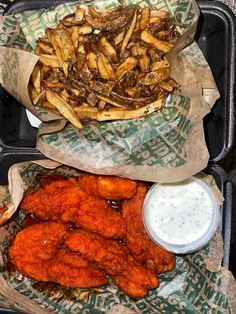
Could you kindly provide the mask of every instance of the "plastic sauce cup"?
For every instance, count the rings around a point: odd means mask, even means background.
[[[205,246],[213,237],[219,224],[220,216],[220,207],[210,186],[204,181],[196,177],[192,177],[179,183],[169,184],[156,184],[151,187],[145,198],[143,208],[143,219],[146,230],[153,241],[170,252],[181,254],[190,253],[198,250]]]

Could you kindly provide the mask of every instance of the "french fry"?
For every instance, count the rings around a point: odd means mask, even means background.
[[[45,102],[40,106],[45,109],[59,114],[60,113],[57,109],[57,108],[47,101]]]
[[[38,104],[43,97],[45,97],[45,91],[42,91],[41,93],[37,95],[37,97],[32,100],[34,101],[32,101],[34,105],[38,105]]]
[[[116,78],[112,67],[108,59],[102,52],[98,53],[98,59],[97,64],[98,62],[98,68],[101,78],[107,80],[115,80]]]
[[[32,78],[32,83],[37,93],[39,94],[41,90],[40,76],[40,71],[41,67],[37,64],[34,69],[32,73],[31,80]]]
[[[80,53],[85,54],[86,53],[84,47],[83,43],[79,43],[78,50],[76,50]]]
[[[171,50],[178,37],[178,33],[167,12],[146,7],[142,9],[137,5],[124,7],[120,6],[113,10],[102,12],[97,11],[91,7],[77,7],[74,13],[68,15],[61,20],[55,29],[47,28],[44,37],[38,40],[35,52],[39,57],[39,61],[32,74],[29,84],[29,94],[33,104],[63,116],[75,126],[80,129],[83,127],[80,119],[104,121],[108,120],[139,118],[158,110],[164,104],[164,100],[171,91],[179,85],[170,76],[170,65],[167,60],[165,54]]]
[[[98,73],[97,56],[94,52],[89,52],[86,57],[86,59],[87,65],[90,71],[96,73]]]
[[[75,60],[76,60],[74,47],[72,43],[70,31],[68,30],[62,30],[60,38],[62,47],[61,48],[62,55],[64,62],[68,60],[69,58],[69,57],[74,59]]]
[[[147,73],[142,82],[145,85],[155,85],[167,79],[170,75],[170,68],[161,68],[161,69]]]
[[[158,61],[153,62],[151,65],[151,69],[152,71],[156,71],[162,68],[169,67],[170,67],[170,66],[169,62],[165,59],[164,60]]]
[[[60,67],[60,63],[57,56],[55,55],[51,55],[41,54],[39,58],[39,60],[43,65],[52,67],[53,69],[54,67],[58,68]]]
[[[149,71],[150,63],[150,58],[149,60],[148,56],[145,55],[145,56],[140,57],[139,60],[139,65],[141,69],[142,72],[147,72]]]
[[[145,30],[141,32],[141,40],[142,40],[149,45],[157,49],[166,53],[170,51],[173,47],[173,44],[167,42],[156,38],[151,34]]]
[[[61,97],[59,96],[55,93],[48,90],[45,94],[46,96],[47,101],[53,105],[62,115],[63,116],[75,126],[76,128],[81,129],[83,128],[83,126],[78,116],[71,106]]]
[[[107,97],[100,94],[96,93],[96,96],[100,99],[109,104],[113,105],[115,107],[121,108],[125,108],[125,106],[121,104],[118,104],[120,103],[114,101]]]
[[[88,9],[88,13],[92,16],[99,19],[102,19],[103,17],[102,13],[95,10],[93,7],[89,6]]]
[[[112,90],[115,85],[113,81],[108,81],[106,84],[106,88],[104,92],[104,95],[108,97],[108,95],[109,97]],[[98,106],[99,111],[100,110],[103,110],[104,109],[106,105],[106,101],[100,99]]]
[[[138,60],[132,57],[128,57],[117,69],[115,73],[117,78],[120,79],[129,71],[135,67],[137,65],[138,61]]]
[[[77,26],[73,26],[71,29],[72,32],[71,37],[72,42],[75,49],[78,48],[79,36],[79,28]]]
[[[87,119],[96,120],[97,116],[98,110],[97,108],[91,107],[87,104],[77,107],[74,107],[75,112],[76,112],[80,119]]]
[[[51,47],[46,43],[42,41],[39,40],[37,44],[38,44],[38,46],[44,53],[49,54],[50,54],[50,55],[54,53],[54,51],[53,47]]]
[[[69,95],[66,89],[62,89],[64,90],[60,93],[60,95],[66,102],[68,100],[69,96]]]
[[[132,35],[136,25],[137,15],[137,10],[135,10],[134,15],[132,21],[130,25],[130,27],[127,32],[122,43],[121,49],[120,52],[121,57],[124,53],[130,39]]]
[[[157,16],[152,16],[154,17],[150,17],[149,22],[151,24],[156,23],[157,24],[161,22],[161,18]]]
[[[44,80],[43,83],[44,86],[49,89],[61,89],[65,88],[65,84],[57,81],[48,81]]]
[[[132,110],[125,110],[113,109],[105,111],[101,111],[97,113],[97,121],[119,120],[134,119],[140,118],[148,115],[162,108],[165,101],[161,98],[153,102],[140,108]]]
[[[46,33],[52,45],[55,50],[60,65],[63,69],[64,73],[67,78],[68,75],[68,65],[65,61],[63,57],[62,46],[62,44],[59,36],[56,31],[51,29],[47,29]]]
[[[115,45],[117,46],[123,41],[125,32],[123,31],[117,35],[114,40]]]
[[[35,100],[38,96],[38,94],[36,90],[32,84],[30,82],[28,88],[29,95],[31,100],[34,105],[36,104],[35,101]]]
[[[140,30],[144,30],[147,26],[148,22],[149,22],[150,10],[148,7],[146,7],[142,9],[141,14],[139,25]]]
[[[177,82],[175,80],[171,79],[170,79],[167,81],[159,83],[159,85],[162,89],[166,91],[171,92],[173,91],[174,87],[178,86]]]
[[[137,88],[131,87],[129,87],[125,89],[126,93],[132,97],[140,97],[140,92]]]
[[[104,36],[100,38],[99,45],[101,52],[107,57],[110,62],[116,63],[117,61],[117,55],[116,51],[113,47]]]

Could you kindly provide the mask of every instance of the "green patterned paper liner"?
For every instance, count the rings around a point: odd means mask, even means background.
[[[174,18],[178,28],[182,35],[176,46],[169,55],[169,59],[172,65],[172,77],[180,83],[181,88],[173,93],[166,101],[165,108],[147,117],[134,120],[85,124],[84,130],[78,131],[70,124],[65,125],[65,120],[55,121],[60,117],[47,111],[33,107],[28,96],[27,86],[22,87],[22,82],[28,81],[32,70],[23,77],[19,78],[20,71],[16,72],[22,62],[20,54],[14,61],[6,59],[12,58],[9,48],[0,46],[0,63],[3,85],[8,86],[7,90],[43,121],[38,134],[37,148],[47,157],[80,169],[102,174],[113,174],[151,181],[165,182],[170,180],[179,181],[204,169],[209,159],[209,155],[204,138],[202,118],[207,114],[219,95],[209,67],[201,51],[193,40],[199,15],[199,11],[195,1],[179,0],[134,0],[121,0],[126,5],[137,3],[141,6],[149,6],[168,11]],[[15,20],[16,25],[15,40],[11,43],[13,47],[15,42],[19,42],[23,32],[26,41],[34,50],[37,38],[44,35],[46,27],[56,27],[60,19],[73,11],[80,1],[76,1],[45,10],[28,11],[17,14],[13,17],[9,16],[8,19]],[[116,0],[106,0],[102,1],[84,1],[82,5],[91,5],[100,10],[110,9],[121,3]],[[29,59],[28,67],[32,69],[37,61],[36,57],[30,54],[24,57]],[[180,103],[189,103],[188,109],[183,112]],[[169,119],[166,118],[166,111],[171,111],[174,116]],[[5,42],[0,35],[0,44],[7,45],[9,38]],[[2,22],[5,30],[8,20],[3,19]],[[1,48],[3,52],[1,58]],[[164,120],[164,124],[159,122]]]
[[[230,296],[229,290],[235,286],[235,282],[231,273],[218,265],[220,271],[213,273],[207,270],[207,260],[210,255],[211,248],[213,241],[203,249],[193,254],[178,256],[177,261],[176,268],[171,272],[159,275],[160,285],[156,290],[151,290],[147,297],[136,301],[123,294],[114,284],[110,282],[106,285],[97,289],[70,289],[54,284],[48,284],[37,282],[23,276],[10,267],[7,260],[7,253],[9,245],[17,232],[22,228],[24,219],[26,213],[20,210],[15,215],[6,225],[0,228],[0,235],[1,251],[4,258],[0,259],[1,265],[1,273],[0,282],[5,280],[9,287],[9,289],[13,289],[38,304],[51,313],[91,313],[98,314],[105,313],[112,309],[116,313],[129,313],[128,310],[133,310],[133,313],[178,313],[187,314],[210,313],[215,314],[230,313],[234,313],[233,300],[236,290]],[[51,169],[56,165],[57,169],[49,170],[40,165],[45,162],[41,160],[38,164],[26,162],[13,166],[10,171],[10,175],[18,173],[18,176],[22,178],[21,184],[24,190],[29,186],[35,183],[35,176],[50,171],[57,174],[72,175],[79,175],[78,170],[72,169],[66,166],[62,166],[52,164]],[[16,297],[15,301],[10,303],[11,307],[23,310],[28,313],[37,313],[37,309],[31,312],[29,305],[21,303]],[[124,312],[115,311],[120,305]],[[0,287],[0,297],[2,292],[3,287]],[[2,304],[5,304],[3,298]]]

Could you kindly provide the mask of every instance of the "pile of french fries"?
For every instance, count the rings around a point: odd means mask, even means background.
[[[173,47],[179,36],[173,21],[166,12],[146,7],[141,9],[139,6],[119,7],[114,10],[101,13],[89,7],[78,6],[75,13],[64,17],[55,29],[47,28],[44,37],[38,40],[35,52],[39,57],[39,61],[35,67],[29,83],[29,93],[32,101],[35,106],[44,108],[63,116],[79,129],[83,128],[82,121],[91,120],[101,121],[139,118],[152,113],[162,107],[167,96],[178,85],[170,76],[170,66],[165,56]]]

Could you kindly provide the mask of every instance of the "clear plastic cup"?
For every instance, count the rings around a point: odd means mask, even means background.
[[[182,254],[190,253],[198,250],[205,246],[211,240],[215,233],[219,224],[220,218],[220,207],[210,186],[204,181],[194,176],[180,183],[168,184],[154,184],[148,192],[145,198],[143,208],[143,220],[145,228],[152,240],[160,246],[171,252]]]

